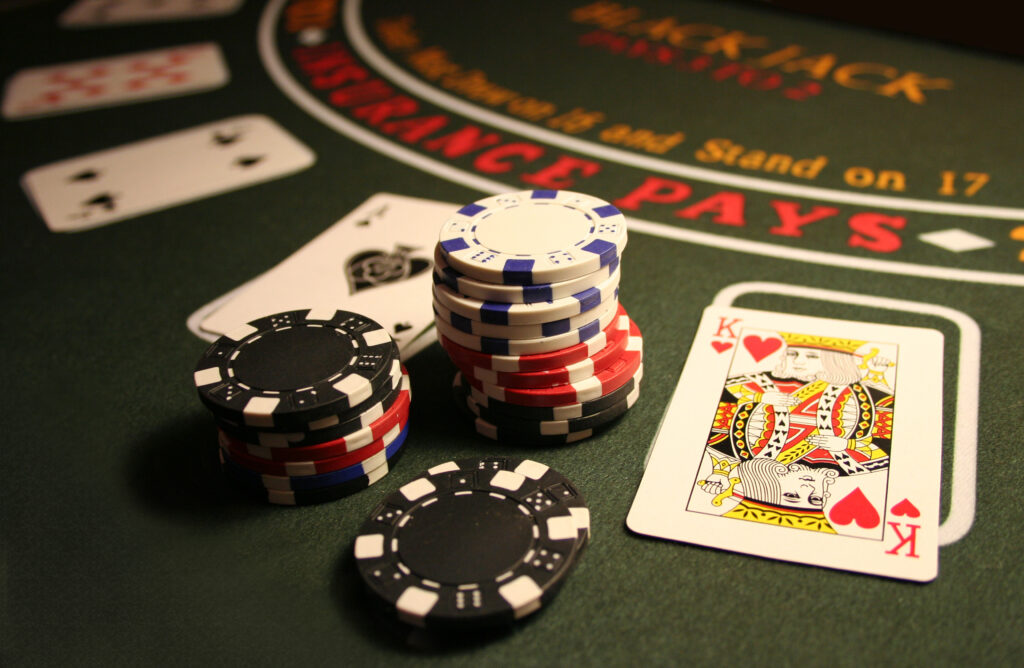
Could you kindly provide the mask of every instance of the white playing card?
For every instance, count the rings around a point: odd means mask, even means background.
[[[296,309],[325,307],[353,311],[369,316],[389,330],[407,359],[434,340],[431,294],[432,253],[442,222],[459,207],[454,204],[381,193],[374,196],[273,268],[196,311],[188,320],[190,329],[200,337],[211,340],[261,316]]]
[[[22,185],[50,229],[56,233],[88,229],[284,176],[309,167],[316,160],[313,152],[264,115],[246,115],[227,119],[32,169],[23,176]]]
[[[711,307],[705,311],[682,374],[652,450],[626,525],[638,533],[772,558],[917,581],[929,581],[938,575],[938,533],[942,438],[942,334],[934,330],[800,316],[737,308]]]
[[[207,18],[233,13],[242,5],[242,0],[80,0],[60,14],[58,21],[61,26],[75,28],[119,24]]]
[[[229,76],[220,48],[214,43],[199,43],[116,56],[20,70],[7,81],[2,108],[3,117],[12,119],[134,102],[213,89],[227,83]]]

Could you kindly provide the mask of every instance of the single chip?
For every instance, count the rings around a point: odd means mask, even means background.
[[[374,420],[369,424],[342,437],[307,446],[291,446],[290,442],[285,441],[283,446],[269,446],[256,444],[237,438],[221,429],[220,443],[232,451],[263,459],[275,461],[306,461],[333,458],[362,448],[379,439],[408,415],[411,399],[411,389],[408,373],[404,372],[398,398]]]
[[[495,441],[500,441],[518,446],[532,447],[561,446],[571,444],[586,439],[593,435],[593,429],[585,429],[561,434],[547,435],[521,430],[513,430],[497,425],[482,418],[473,413],[469,405],[470,400],[464,397],[461,401],[457,399],[459,392],[457,388],[453,387],[453,393],[456,397],[456,405],[460,412],[470,420],[474,429],[478,434]]]
[[[609,407],[581,417],[559,420],[541,420],[537,421],[511,417],[497,412],[493,412],[475,401],[463,386],[453,385],[455,400],[460,407],[464,406],[485,425],[490,426],[491,432],[485,435],[502,440],[519,439],[532,436],[552,437],[563,436],[567,437],[588,431],[606,427],[623,415],[634,405],[639,396],[640,386],[634,384],[633,389],[627,394],[625,399]],[[478,433],[481,426],[477,426]]]
[[[480,281],[464,275],[449,266],[439,246],[435,246],[433,278],[458,293],[470,298],[513,304],[527,304],[560,300],[598,286],[618,272],[620,262],[618,257],[594,272],[565,281],[532,285],[505,285]]]
[[[251,455],[246,450],[238,447],[238,442],[219,432],[219,444],[237,463],[250,470],[265,474],[294,476],[301,475],[312,475],[342,469],[362,461],[383,450],[395,440],[408,423],[408,405],[405,410],[397,414],[397,422],[378,438],[354,450],[346,451],[342,448],[332,451],[339,453],[317,459],[276,461]],[[319,453],[303,453],[304,449],[286,449],[286,453],[321,454]]]
[[[616,312],[618,305],[617,290],[597,307],[571,317],[544,323],[512,325],[493,324],[471,319],[452,312],[435,298],[432,302],[435,318],[439,318],[461,331],[473,335],[512,340],[521,340],[555,336],[575,330],[593,321],[604,317],[609,311]]]
[[[419,626],[463,630],[508,623],[531,614],[551,600],[564,581],[589,538],[589,514],[584,499],[568,479],[536,461],[509,458],[456,460],[435,466],[386,497],[363,524],[353,546],[357,567],[370,592],[381,599],[402,621]]]
[[[628,337],[624,335],[612,338],[606,346],[592,356],[573,364],[555,369],[530,372],[498,372],[466,364],[459,358],[450,356],[453,362],[466,377],[485,383],[513,388],[544,388],[582,381],[595,375],[615,362],[624,353]]]
[[[555,406],[581,403],[597,399],[613,392],[627,383],[640,367],[643,359],[643,341],[641,336],[630,336],[625,349],[621,356],[610,365],[593,376],[568,384],[536,389],[510,388],[484,383],[471,379],[467,379],[470,384],[490,397],[504,402],[527,406]]]
[[[566,348],[543,353],[519,355],[501,355],[485,353],[465,347],[447,338],[443,334],[438,337],[441,344],[457,366],[469,365],[498,372],[536,372],[562,368],[589,358],[619,338],[625,338],[629,325],[628,315],[620,303],[615,317],[598,335],[578,344]]]
[[[346,438],[364,430],[382,417],[410,387],[408,375],[400,363],[396,355],[388,381],[368,400],[345,414],[351,416],[344,419],[339,415],[331,415],[308,423],[306,429],[300,430],[250,428],[234,422],[215,417],[215,422],[219,429],[237,440],[256,446],[278,449],[307,447]]]
[[[268,489],[252,477],[251,473],[238,473],[238,467],[225,466],[224,470],[227,477],[241,490],[258,499],[277,505],[289,505],[296,506],[313,505],[337,500],[351,495],[372,485],[385,476],[398,462],[405,448],[395,452],[392,458],[375,469],[336,485],[314,489],[298,490],[282,490]]]
[[[435,325],[439,333],[448,339],[463,347],[492,355],[515,356],[554,352],[569,348],[598,336],[612,321],[618,310],[610,308],[599,318],[571,331],[547,337],[524,339],[509,339],[478,336],[459,331],[458,329],[440,319],[435,317]]]
[[[272,428],[283,427],[303,428],[313,419],[342,414],[367,400],[385,383],[393,367],[396,347],[389,333],[373,320],[352,312],[314,309],[286,312],[257,319],[214,342],[199,360],[193,376],[200,399],[214,414],[250,427]]]
[[[225,468],[232,469],[234,474],[248,478],[268,490],[287,491],[314,490],[335,486],[366,475],[388,462],[405,443],[409,430],[407,425],[385,448],[360,461],[354,463],[349,466],[335,470],[315,473],[307,475],[276,475],[248,469],[243,461],[237,460],[228,450],[221,448],[220,453],[222,463]]]
[[[626,246],[627,234],[625,218],[617,208],[598,198],[568,191],[536,190],[492,196],[463,207],[441,226],[439,246],[448,264],[459,272],[482,281],[501,284],[526,285],[564,281],[595,272],[617,260]]]
[[[604,396],[590,401],[558,406],[525,406],[504,402],[490,397],[466,381],[461,373],[456,373],[453,383],[466,385],[466,388],[476,403],[487,408],[491,413],[498,413],[515,418],[538,421],[547,420],[563,420],[576,418],[592,414],[607,408],[625,399],[635,388],[639,386],[643,376],[643,363],[632,378],[620,388]]]

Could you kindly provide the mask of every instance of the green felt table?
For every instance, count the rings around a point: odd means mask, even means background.
[[[1020,567],[1024,427],[1021,420],[1024,261],[1023,70],[1019,60],[735,3],[448,3],[251,0],[232,15],[193,21],[71,29],[57,27],[62,2],[10,4],[0,14],[1,76],[33,66],[201,41],[218,42],[232,72],[228,86],[199,94],[47,117],[3,121],[0,190],[3,210],[3,482],[0,486],[0,660],[7,665],[352,665],[765,664],[1019,664],[1024,653],[1024,581]],[[410,441],[396,470],[371,488],[336,503],[294,509],[255,504],[223,484],[211,418],[196,399],[191,373],[206,344],[185,328],[189,313],[282,260],[373,194],[383,191],[450,202],[470,202],[494,191],[568,187],[613,201],[632,219],[619,296],[645,337],[645,377],[640,401],[614,428],[568,448],[524,448],[488,442],[455,417],[447,388],[454,368],[436,343],[408,360],[413,389]],[[750,308],[933,328],[945,334],[941,575],[919,585],[635,536],[623,523],[703,309],[715,300]],[[591,504],[593,542],[554,603],[510,630],[455,638],[437,638],[370,615],[351,556],[356,530],[381,497],[439,461],[510,453],[543,461],[573,479]],[[290,176],[81,233],[49,232],[18,184],[26,170],[80,154],[246,112],[269,115],[316,152],[315,166]],[[350,80],[315,81],[309,63],[329,52],[349,60]],[[974,250],[942,248],[920,236],[955,229],[982,241]],[[469,145],[430,141],[458,131]]]

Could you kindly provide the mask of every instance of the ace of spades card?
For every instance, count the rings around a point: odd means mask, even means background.
[[[938,526],[942,433],[942,334],[934,330],[809,317],[736,308],[712,307],[706,309],[666,416],[653,445],[641,484],[626,523],[638,533],[778,559],[917,581],[933,580],[938,574]]]
[[[196,311],[189,319],[189,328],[199,336],[211,340],[261,316],[291,310],[307,308],[332,308],[358,312],[375,320],[390,332],[406,360],[433,341],[433,315],[430,298],[432,255],[441,224],[458,206],[453,204],[381,193],[372,197],[276,266]]]

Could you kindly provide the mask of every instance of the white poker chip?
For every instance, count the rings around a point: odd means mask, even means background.
[[[619,271],[620,260],[616,260],[597,271],[566,281],[528,285],[507,285],[484,282],[465,276],[447,265],[439,245],[435,245],[433,278],[435,283],[442,283],[461,295],[479,300],[515,304],[528,304],[553,301],[571,296],[601,284],[614,274]]]
[[[595,272],[618,260],[627,243],[626,221],[621,212],[611,204],[592,196],[567,191],[535,190],[493,196],[465,206],[443,224],[439,237],[439,247],[448,265],[467,276],[495,284],[524,285],[565,281]]]
[[[471,319],[455,313],[448,309],[435,298],[432,303],[435,316],[463,332],[480,336],[505,339],[529,339],[549,337],[578,329],[586,324],[600,319],[610,312],[616,311],[618,307],[617,293],[613,293],[609,298],[599,304],[594,308],[570,317],[543,323],[512,325],[498,324]]]
[[[499,301],[481,300],[460,293],[439,279],[435,273],[433,293],[438,302],[454,313],[478,321],[500,325],[520,325],[550,322],[579,315],[595,308],[610,298],[616,296],[619,283],[620,273],[617,268],[612,274],[596,286],[581,290],[564,298],[548,301],[528,303],[508,303]]]
[[[462,347],[491,355],[529,355],[552,352],[570,347],[601,335],[603,330],[611,323],[618,310],[610,309],[598,319],[590,322],[577,329],[548,337],[513,340],[469,334],[459,330],[435,315],[435,326],[438,332],[446,338]]]

